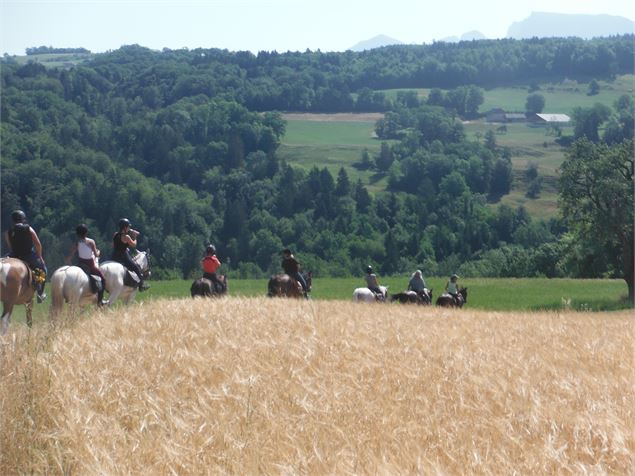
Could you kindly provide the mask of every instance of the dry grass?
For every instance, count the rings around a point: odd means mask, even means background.
[[[503,313],[441,310],[328,301],[316,302],[231,298],[217,301],[188,300],[158,301],[78,320],[51,330],[46,325],[29,333],[17,327],[0,348],[0,474],[466,474],[627,474],[633,472],[634,434],[633,313]]]

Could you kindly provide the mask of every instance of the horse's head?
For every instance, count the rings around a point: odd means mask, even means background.
[[[134,260],[140,268],[144,278],[150,277],[149,253],[149,249],[148,251],[140,251],[135,255]]]
[[[312,273],[313,272],[309,271],[302,276],[304,277],[307,287],[307,291],[310,292],[312,287]]]
[[[464,302],[467,302],[468,288],[466,287],[459,289],[459,294],[461,294]]]

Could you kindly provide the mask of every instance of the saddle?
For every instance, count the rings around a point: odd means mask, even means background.
[[[125,268],[124,279],[124,285],[129,287],[138,288],[140,284],[140,280],[136,273],[124,267]]]
[[[90,270],[85,265],[79,264],[80,269],[81,269],[85,272],[89,279],[90,286],[93,293],[100,293],[104,291],[104,287],[102,283],[101,277],[90,273]]]

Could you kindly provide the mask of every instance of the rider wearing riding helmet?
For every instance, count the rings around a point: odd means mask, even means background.
[[[380,289],[378,279],[376,275],[373,271],[372,266],[368,265],[366,269],[366,273],[365,280],[367,284],[368,289],[372,291],[378,299],[383,300],[385,297]]]
[[[149,285],[145,284],[141,269],[131,256],[130,252],[130,248],[136,248],[137,244],[137,238],[140,233],[132,229],[130,222],[126,217],[119,220],[119,231],[113,235],[113,249],[112,260],[120,263],[130,270],[136,273],[139,279],[139,290],[143,291],[149,288]]]
[[[216,247],[212,244],[208,244],[206,248],[206,255],[201,261],[201,265],[204,272],[203,277],[212,281],[216,289],[220,291],[224,291],[224,284],[217,278],[216,272],[221,265],[220,261],[216,255]]]
[[[72,255],[76,253],[78,259],[79,267],[90,275],[98,276],[101,280],[101,285],[98,289],[97,304],[101,306],[109,303],[103,300],[103,297],[106,285],[105,278],[97,263],[97,259],[100,255],[100,250],[97,248],[94,240],[88,237],[88,228],[86,224],[81,224],[76,227],[77,240],[74,243],[71,249],[71,252],[65,261],[69,262]]]
[[[47,269],[42,253],[42,245],[37,234],[27,222],[26,214],[21,210],[15,210],[11,215],[13,224],[9,230],[5,233],[5,240],[9,248],[9,252],[8,256],[19,259],[27,263],[29,268],[33,270],[38,302],[42,302],[47,296],[44,292],[45,280]]]

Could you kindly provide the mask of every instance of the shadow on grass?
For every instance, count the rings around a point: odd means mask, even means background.
[[[552,311],[563,310],[586,311],[593,312],[610,311],[614,311],[630,309],[635,309],[634,303],[625,296],[618,300],[605,298],[589,299],[563,299],[549,303],[533,306],[529,309],[537,311]]]

